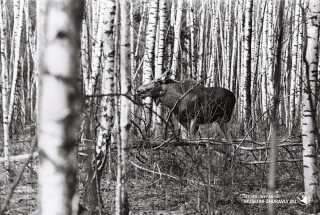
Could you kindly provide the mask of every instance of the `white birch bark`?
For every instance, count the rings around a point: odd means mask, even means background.
[[[301,12],[300,9],[300,5],[301,1],[300,0],[296,0],[295,6],[294,23],[293,33],[292,46],[292,65],[290,81],[290,85],[289,110],[289,122],[288,127],[289,135],[292,135],[293,129],[293,125],[295,121],[296,117],[296,107],[295,100],[297,96],[296,93],[298,89],[296,89],[296,84],[297,80],[298,66],[298,45],[299,29]]]
[[[231,0],[229,0],[225,2],[226,6],[225,7],[226,9],[225,14],[225,18],[224,27],[225,25],[224,32],[224,39],[225,55],[225,59],[223,67],[224,69],[224,83],[225,83],[224,87],[228,89],[230,88],[229,84],[230,70],[230,29],[231,23],[230,25],[231,19]]]
[[[5,26],[6,20],[3,18],[5,17],[3,12],[5,9],[2,1],[0,0],[0,45],[1,50],[0,48],[1,57],[0,55],[1,71],[1,82],[2,110],[2,115],[3,121],[2,119],[3,127],[3,134],[4,156],[6,161],[5,162],[5,169],[9,169],[10,165],[9,154],[9,133],[8,112],[8,107],[7,103],[8,99],[8,88],[7,90],[8,84],[8,79],[6,63],[7,64],[6,60],[7,54],[5,47],[7,46],[5,38],[6,24]]]
[[[77,90],[79,49],[82,14],[82,1],[74,0],[65,1],[57,0],[41,0],[39,7],[38,27],[41,51],[39,53],[39,66],[41,73],[41,78],[42,82],[40,104],[40,121],[38,129],[38,141],[40,162],[39,169],[39,184],[40,214],[46,215],[55,214],[78,214],[78,210],[72,207],[78,206],[76,192],[76,181],[77,157],[74,148],[77,145],[76,140],[78,135],[79,127],[78,117],[79,95]]]
[[[105,165],[107,161],[107,149],[111,144],[111,132],[114,124],[115,104],[115,100],[113,96],[103,96],[101,99],[101,107],[99,111],[99,120],[100,124],[97,130],[97,134],[96,155],[93,159],[92,166],[88,174],[86,187],[85,194],[87,202],[92,208],[96,208],[100,200],[99,198],[100,194],[96,192],[99,190],[102,173],[104,169]],[[101,95],[114,94],[114,78],[115,74],[114,69],[114,61],[115,49],[114,32],[115,0],[107,0],[103,20],[103,33],[102,37],[103,43],[103,55],[104,69],[102,74],[101,87]]]
[[[204,37],[205,13],[205,4],[203,0],[202,1],[201,16],[200,21],[199,32],[198,49],[198,53],[197,70],[197,81],[200,81],[203,77],[202,78],[203,73],[203,69],[202,65],[203,63],[203,51]]]
[[[166,18],[166,10],[167,0],[159,0],[159,27],[158,25],[159,31],[158,38],[157,43],[158,41],[157,56],[155,78],[159,78],[162,74],[163,70],[163,58],[165,47],[165,38],[166,30],[165,26]],[[161,116],[161,110],[162,108],[160,103],[156,108],[156,112],[157,114],[155,118],[155,135],[156,137],[161,135],[162,129],[162,122],[159,116]]]
[[[273,26],[275,22],[273,22],[274,15],[273,8],[274,4],[273,0],[270,0],[268,3],[268,48],[267,46],[268,52],[267,79],[267,101],[268,106],[271,105],[272,105],[272,99],[274,94],[273,85],[273,75],[274,55],[274,51],[273,42],[274,33]]]
[[[140,22],[139,27],[137,38],[136,47],[135,53],[135,57],[137,57],[139,53],[138,54],[139,48],[139,44],[142,36],[142,32],[144,28],[145,22],[145,17],[146,5],[147,5],[146,1],[144,1],[142,2],[143,6],[141,13],[141,18]]]
[[[261,78],[261,100],[262,106],[261,104],[262,110],[262,111],[264,114],[267,110],[267,98],[268,100],[267,93],[267,78],[268,62],[268,18],[267,13],[264,17],[263,24],[262,47],[262,64],[261,69],[262,67]]]
[[[158,12],[159,0],[151,0],[150,2],[149,17],[147,28],[146,37],[146,43],[143,62],[143,84],[147,84],[148,83],[152,80],[153,74],[153,70],[152,66],[154,59],[154,51],[156,35],[157,20],[158,16]],[[144,108],[143,118],[144,118],[147,129],[145,130],[149,130],[151,123],[151,112],[152,100],[148,96],[144,101],[146,108]]]
[[[216,73],[215,75],[216,67],[216,62],[215,64],[216,58],[216,50],[217,42],[216,44],[217,32],[217,22],[216,7],[216,3],[213,1],[211,4],[211,12],[212,16],[211,23],[211,38],[212,42],[211,49],[210,63],[209,72],[209,81],[208,86],[211,87],[215,86],[216,82]]]
[[[190,0],[189,11],[190,9],[189,15],[190,13],[190,43],[191,61],[191,76],[194,80],[196,77],[196,71],[195,67],[194,44],[194,13],[193,0]]]
[[[14,44],[15,44],[14,48],[14,52],[13,71],[13,76],[11,85],[10,98],[8,109],[8,121],[9,125],[11,124],[15,98],[16,92],[16,86],[18,75],[18,65],[20,57],[20,42],[22,29],[23,11],[24,0],[20,0],[18,21],[17,28],[17,29],[13,31],[17,34],[16,35],[14,38],[15,40]]]
[[[244,118],[246,122],[245,125],[245,131],[246,131],[250,128],[251,112],[251,52],[252,30],[252,17],[253,1],[251,0],[246,2],[245,9],[245,25],[244,30],[243,51],[243,59],[241,71],[241,79],[242,77],[240,88],[241,86],[241,106],[243,105],[245,116]]]
[[[118,146],[118,151],[120,160],[118,160],[118,165],[116,199],[116,210],[115,214],[119,215],[122,214],[129,214],[129,206],[127,200],[127,164],[128,160],[129,140],[129,136],[131,124],[131,103],[128,97],[132,96],[131,95],[131,85],[130,58],[130,0],[120,0],[120,67],[120,74],[121,90],[121,94],[127,96],[120,96],[120,113],[121,111],[120,120],[120,142]]]
[[[92,56],[92,73],[89,85],[89,94],[94,94],[95,88],[96,88],[98,75],[101,70],[101,66],[102,48],[102,33],[104,13],[105,13],[106,0],[100,0],[100,9],[99,13],[100,15],[96,17],[98,22],[98,26],[97,27],[95,41],[92,50],[93,51]]]
[[[85,94],[89,94],[89,84],[90,80],[89,75],[89,50],[88,46],[89,42],[89,36],[87,27],[86,22],[88,22],[88,17],[84,16],[82,22],[81,42],[81,61],[82,71],[83,89]]]
[[[114,78],[115,74],[114,69],[114,57],[115,51],[114,36],[114,28],[115,0],[107,0],[106,4],[106,8],[104,16],[103,35],[103,40],[104,42],[103,47],[104,53],[103,57],[104,63],[104,70],[102,78],[101,94],[110,94],[114,93]],[[101,123],[98,135],[97,146],[96,150],[98,155],[100,153],[99,149],[103,151],[104,154],[106,154],[106,145],[107,141],[110,141],[111,132],[114,122],[114,108],[115,104],[113,96],[104,96],[101,100],[102,111],[101,112]]]
[[[173,28],[175,26],[176,18],[176,11],[175,0],[172,0],[171,9],[170,20],[170,24]]]
[[[317,160],[317,147],[315,139],[315,118],[316,103],[315,99],[316,89],[316,82],[318,78],[318,65],[319,53],[318,49],[319,37],[320,11],[320,2],[316,0],[310,0],[307,10],[307,25],[306,31],[307,43],[305,52],[306,74],[304,74],[303,94],[302,111],[302,132],[303,152],[304,182],[305,192],[309,194],[311,198],[311,202],[306,205],[310,212],[316,213],[319,208],[319,198],[317,192],[319,184],[319,180]]]
[[[176,75],[177,65],[179,51],[180,43],[181,24],[182,12],[183,0],[179,0],[181,1],[178,1],[177,9],[177,13],[175,22],[174,27],[174,45],[173,52],[172,65],[171,69],[172,71],[171,78],[174,79],[175,79]],[[173,4],[174,6],[174,2],[173,0]]]

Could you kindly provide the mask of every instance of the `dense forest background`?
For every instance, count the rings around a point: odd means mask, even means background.
[[[320,108],[318,104],[320,92],[319,71],[319,48],[320,4],[315,0],[246,0],[148,0],[102,0],[70,1],[0,0],[1,104],[0,124],[1,132],[1,160],[0,172],[4,177],[0,180],[2,188],[0,199],[2,213],[12,214],[45,212],[47,205],[54,204],[46,194],[61,196],[59,205],[78,197],[80,208],[71,210],[72,204],[47,210],[79,211],[84,214],[140,214],[149,212],[153,214],[258,214],[319,213],[319,120]],[[201,125],[196,137],[182,138],[182,130],[171,110],[154,102],[149,98],[141,99],[137,93],[138,87],[165,76],[178,81],[191,79],[207,87],[223,87],[233,92],[237,99],[230,124],[231,141],[226,140],[218,125]],[[267,204],[246,204],[249,195],[255,196],[272,195],[275,199],[292,201],[291,203]],[[302,205],[299,196],[303,192],[311,200]],[[36,196],[40,194],[38,209]],[[232,150],[231,154],[225,153],[227,148]],[[56,177],[56,187],[51,187]]]

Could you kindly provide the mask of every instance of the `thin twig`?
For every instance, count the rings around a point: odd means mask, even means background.
[[[254,125],[252,125],[251,129],[247,132],[241,143],[240,143],[234,151],[232,155],[232,157],[235,156],[236,153],[240,147],[244,142],[245,140],[251,132],[256,126],[262,117],[270,110],[274,107],[274,104],[273,104],[271,105],[270,105],[266,111],[262,114],[261,113],[260,117],[256,120]],[[300,91],[297,91],[287,96],[280,100],[284,100],[293,95],[299,92]]]
[[[173,111],[181,100],[186,96],[193,90],[203,82],[205,80],[201,80],[186,92],[176,101],[174,105],[170,110],[168,114],[168,116],[166,122],[167,124]]]
[[[137,168],[148,172],[153,174],[157,174],[161,176],[165,176],[169,178],[177,180],[181,180],[181,179],[181,178],[176,176],[170,175],[166,173],[160,172],[159,168],[158,171],[151,170],[147,168],[141,166],[129,160],[129,163],[136,167]],[[183,180],[184,180],[191,184],[195,184],[203,186],[209,186],[214,187],[216,186],[210,185],[208,185],[204,183],[199,182],[194,180],[188,179],[182,179]]]

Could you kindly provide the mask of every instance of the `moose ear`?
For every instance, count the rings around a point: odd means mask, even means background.
[[[158,106],[160,102],[159,98],[154,100],[156,101],[155,102],[156,106]]]
[[[163,84],[164,80],[163,81],[161,76],[160,78],[158,78],[156,82],[162,84]]]
[[[163,82],[165,82],[168,78],[169,80],[169,78],[171,74],[171,69],[168,70],[161,75],[161,77],[160,77]]]

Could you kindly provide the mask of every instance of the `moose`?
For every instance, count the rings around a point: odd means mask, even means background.
[[[195,136],[200,124],[209,124],[214,122],[218,123],[228,143],[231,139],[229,128],[229,124],[236,100],[234,93],[222,87],[206,87],[193,80],[188,79],[181,81],[177,81],[163,76],[154,80],[153,80],[147,84],[139,86],[137,90],[137,95],[141,98],[151,97],[155,102],[157,106],[160,103],[168,108],[173,112],[177,119],[177,120],[188,132],[191,137]]]

